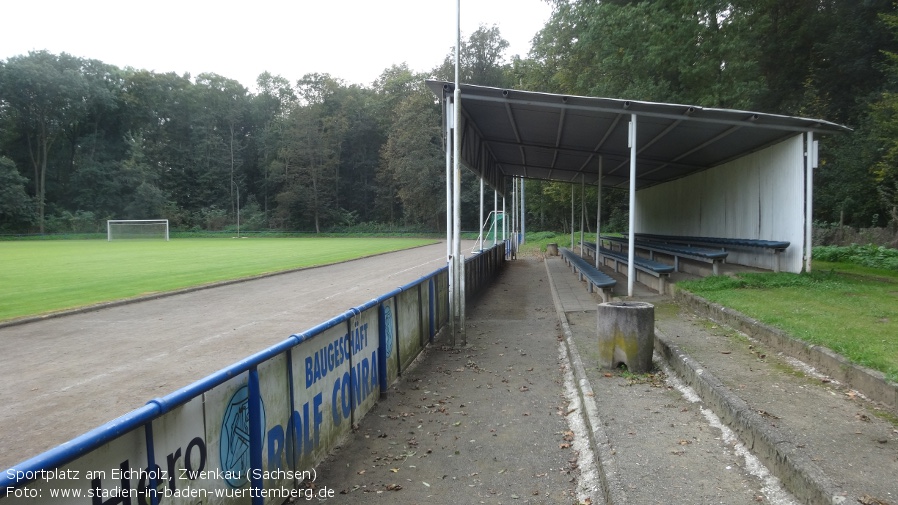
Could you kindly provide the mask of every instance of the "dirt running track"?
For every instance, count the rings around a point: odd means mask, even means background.
[[[0,406],[0,469],[6,469],[145,404],[149,400],[172,392],[295,334],[445,266],[446,247],[443,243],[324,267],[315,268],[89,312],[0,328]],[[469,253],[472,244],[463,244],[463,252]]]

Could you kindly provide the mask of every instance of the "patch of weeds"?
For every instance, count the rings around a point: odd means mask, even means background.
[[[654,387],[665,387],[666,376],[662,371],[655,371],[639,374],[631,372],[623,364],[619,367],[619,375],[626,380],[628,386],[647,384],[651,385]]]
[[[833,270],[826,272],[814,272],[809,274],[777,273],[755,273],[749,272],[737,274],[736,276],[712,276],[697,280],[680,282],[679,287],[700,294],[704,293],[742,289],[755,289],[800,288],[812,288],[816,290],[844,289],[846,285]]]
[[[717,323],[710,319],[700,318],[701,324],[705,330],[713,333],[713,334],[722,336],[742,344],[751,344],[752,342],[747,335],[728,326]]]
[[[878,408],[872,407],[868,407],[868,411],[872,413],[872,415],[889,423],[898,429],[898,415],[892,412]]]
[[[819,385],[821,381],[819,379],[807,374],[806,372],[784,361],[778,359],[768,361],[775,370],[796,378],[804,380],[807,384]]]
[[[678,316],[680,310],[680,306],[675,303],[658,303],[654,305],[654,310],[657,317],[663,317],[670,318]]]
[[[819,246],[813,248],[813,256],[824,261],[835,262],[845,262],[875,268],[898,271],[898,249],[888,248],[871,244],[863,245],[853,244],[849,246]]]
[[[691,292],[701,293],[705,292],[726,291],[745,287],[745,282],[737,277],[729,276],[711,276],[698,280],[690,280],[677,283],[678,288],[681,288]]]

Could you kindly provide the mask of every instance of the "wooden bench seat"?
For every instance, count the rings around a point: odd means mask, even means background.
[[[786,250],[791,244],[787,241],[782,241],[755,239],[712,237],[678,236],[654,234],[636,233],[636,239],[641,242],[647,242],[671,244],[682,244],[688,246],[696,246],[717,247],[723,250],[734,249],[760,249],[770,251],[777,256],[774,265],[774,271],[779,272],[779,254]]]
[[[654,253],[660,253],[666,255],[672,256],[674,261],[674,272],[680,272],[679,263],[680,258],[684,258],[701,262],[711,263],[714,276],[719,274],[719,265],[725,262],[729,252],[723,250],[697,247],[672,243],[648,242],[639,240],[635,242],[635,247],[649,252],[650,256],[649,259],[654,259]],[[608,243],[610,247],[614,243],[621,245],[621,252],[623,244],[628,244],[628,239],[624,237],[601,236],[601,240]]]
[[[779,241],[755,239],[726,238],[718,237],[701,237],[675,236],[639,233],[635,235],[637,240],[692,245],[698,245],[717,246],[723,248],[729,247],[736,248],[756,248],[767,249],[777,252],[781,252],[788,248],[791,242],[786,241]]]
[[[637,256],[634,260],[634,268],[637,270],[657,278],[657,282],[656,289],[661,293],[665,293],[666,289],[666,283],[669,278],[670,274],[674,271],[674,267],[660,262]],[[613,266],[615,273],[619,272],[619,264],[629,265],[629,260],[627,254],[602,247],[598,250],[602,257],[613,260]],[[596,243],[583,242],[582,246],[595,256],[596,253]]]
[[[604,303],[612,300],[613,294],[613,288],[616,284],[616,280],[604,273],[600,271],[581,257],[569,249],[560,248],[562,257],[566,262],[578,276],[579,280],[587,282],[587,289],[591,294],[597,288]]]

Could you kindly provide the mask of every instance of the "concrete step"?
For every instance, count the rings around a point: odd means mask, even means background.
[[[587,300],[559,305],[563,314],[571,362],[580,390],[596,456],[606,484],[602,497],[609,503],[898,503],[898,413],[892,408],[867,400],[863,395],[791,357],[779,353],[737,331],[692,312],[667,297],[649,293],[642,297],[656,306],[655,372],[635,375],[622,371],[599,368],[595,313]],[[546,263],[554,284],[569,284],[571,280],[555,276],[553,264]]]

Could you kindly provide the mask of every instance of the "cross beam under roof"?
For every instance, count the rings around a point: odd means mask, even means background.
[[[609,186],[626,186],[628,179],[615,173],[628,166],[630,155],[627,146],[627,122],[620,119],[634,115],[639,118],[635,174],[636,189],[642,189],[702,171],[779,142],[799,132],[822,134],[850,131],[847,127],[822,120],[737,110],[706,108],[698,106],[540,93],[462,84],[460,88],[463,123],[461,127],[462,161],[504,196],[506,176],[571,182],[580,179],[592,184],[598,183],[599,156],[607,163],[600,183]],[[445,97],[454,93],[454,83],[429,80],[425,83],[438,96]]]

